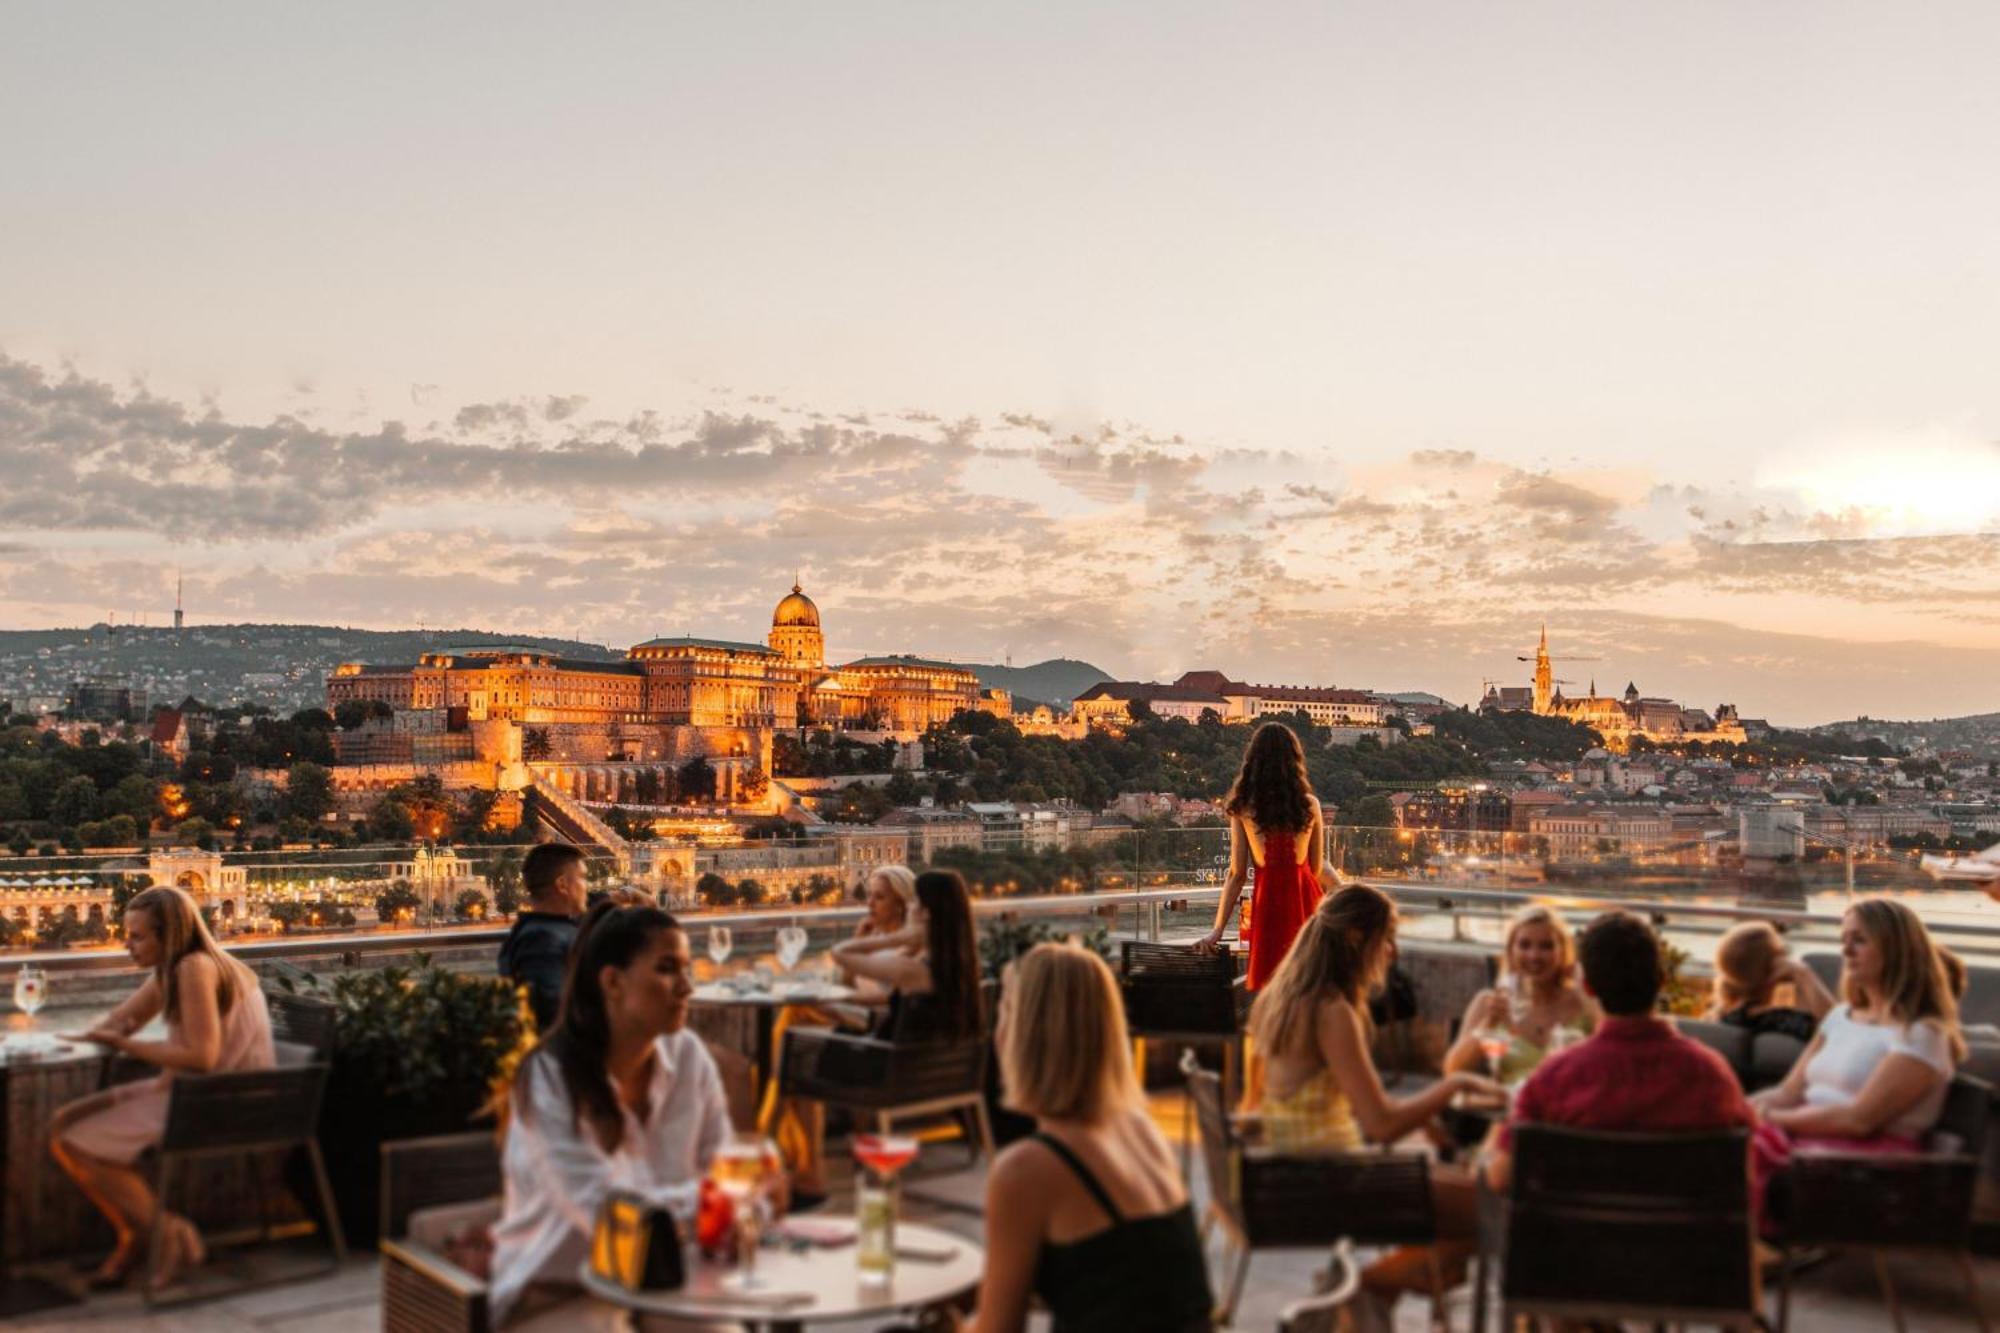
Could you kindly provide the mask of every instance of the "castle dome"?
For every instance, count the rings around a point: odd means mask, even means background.
[[[773,614],[773,628],[794,627],[820,628],[819,613],[816,604],[802,592],[800,584],[795,581],[791,591],[777,605]]]

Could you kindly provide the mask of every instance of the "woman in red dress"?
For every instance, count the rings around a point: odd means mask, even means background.
[[[1300,928],[1315,909],[1322,895],[1319,874],[1325,851],[1323,814],[1308,779],[1303,749],[1295,733],[1284,724],[1268,723],[1258,726],[1246,749],[1241,769],[1223,806],[1230,817],[1231,861],[1214,928],[1196,947],[1214,951],[1254,868],[1255,881],[1252,908],[1243,933],[1249,947],[1248,988],[1256,991],[1278,968]]]

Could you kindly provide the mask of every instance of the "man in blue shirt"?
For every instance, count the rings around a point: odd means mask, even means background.
[[[585,858],[581,850],[570,844],[546,843],[534,847],[524,859],[521,871],[529,902],[516,919],[499,952],[498,974],[526,988],[539,1031],[551,1027],[559,1010],[570,950],[578,932],[578,919],[584,908],[586,893]]]

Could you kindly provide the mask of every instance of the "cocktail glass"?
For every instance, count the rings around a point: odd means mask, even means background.
[[[732,1203],[738,1237],[739,1269],[724,1279],[724,1285],[735,1290],[754,1291],[766,1284],[756,1273],[762,1188],[778,1169],[781,1162],[774,1144],[757,1134],[735,1133],[718,1150],[709,1175]]]
[[[854,1157],[872,1173],[872,1179],[864,1181],[857,1187],[857,1264],[861,1282],[873,1286],[886,1285],[893,1279],[895,1252],[895,1225],[899,1209],[896,1182],[899,1171],[916,1158],[920,1144],[913,1137],[887,1134],[859,1134],[853,1140]]]

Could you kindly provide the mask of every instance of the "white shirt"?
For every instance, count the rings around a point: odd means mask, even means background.
[[[586,1258],[598,1208],[611,1189],[628,1190],[671,1210],[685,1222],[695,1214],[699,1183],[730,1130],[726,1098],[715,1063],[699,1038],[684,1030],[658,1038],[645,1118],[622,1106],[623,1130],[618,1150],[608,1153],[587,1126],[575,1123],[574,1107],[552,1056],[536,1056],[525,1062],[503,1153],[504,1197],[502,1216],[494,1227],[492,1322],[499,1328],[526,1286],[540,1280],[574,1284]]]
[[[1805,1102],[1810,1106],[1847,1106],[1857,1100],[1864,1085],[1884,1060],[1893,1055],[1910,1055],[1943,1074],[1935,1089],[1884,1130],[1884,1134],[1919,1138],[1930,1130],[1941,1113],[1954,1067],[1947,1033],[1936,1019],[1907,1024],[1861,1022],[1852,1017],[1848,1004],[1837,1004],[1821,1022],[1822,1045],[1806,1066]]]

